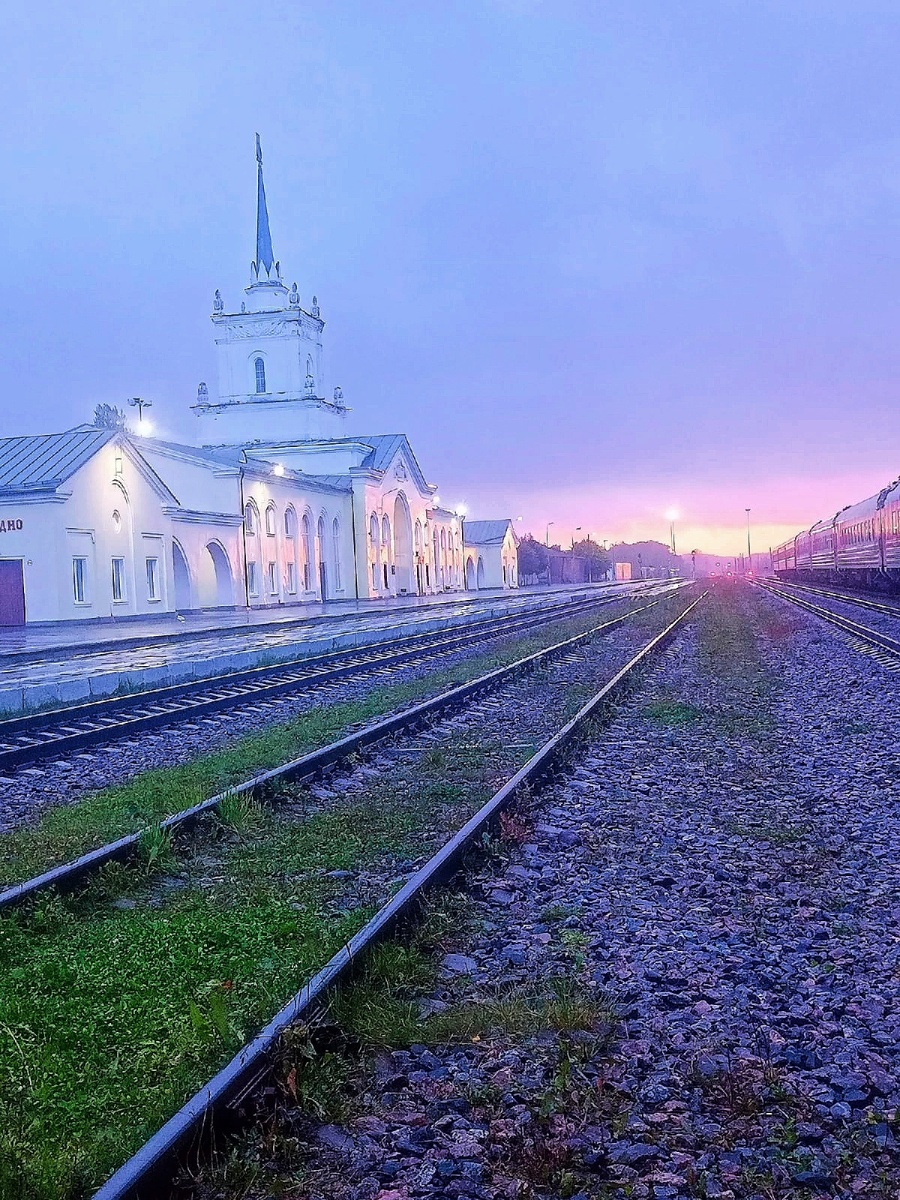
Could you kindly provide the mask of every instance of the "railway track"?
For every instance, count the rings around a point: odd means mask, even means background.
[[[781,580],[774,586],[791,591],[799,591],[825,599],[829,599],[863,608],[896,618],[900,618],[900,606],[893,604],[887,604],[864,595],[844,592],[809,584]]]
[[[234,1130],[249,1096],[260,1091],[269,1078],[280,1041],[293,1026],[310,1024],[324,1009],[338,986],[349,986],[361,962],[375,945],[417,916],[425,896],[457,875],[465,857],[477,849],[507,807],[550,775],[592,723],[601,718],[616,695],[629,684],[641,667],[671,639],[702,599],[700,595],[602,684],[564,725],[544,741],[527,762],[482,805],[321,969],[281,1008],[277,1015],[186,1103],[143,1147],[105,1182],[95,1194],[95,1200],[147,1200],[165,1195],[189,1155],[193,1161],[210,1137]]]
[[[756,580],[754,585],[813,615],[842,632],[853,647],[869,655],[889,670],[900,671],[900,640],[844,616],[784,588],[782,584],[774,584],[766,581]]]
[[[436,660],[449,653],[486,643],[505,635],[524,632],[616,602],[620,597],[590,597],[552,606],[536,612],[490,618],[459,630],[414,636],[394,642],[300,659],[290,663],[246,669],[210,680],[195,681],[151,690],[138,695],[105,698],[57,710],[27,714],[0,722],[0,774],[33,763],[124,738],[183,721],[200,718],[249,703],[259,703],[333,682],[423,660]],[[657,593],[657,589],[648,589],[638,599]]]
[[[619,627],[636,615],[656,606],[658,598],[576,635],[515,660],[508,664],[405,709],[374,721],[338,740],[170,815],[160,822],[159,829],[165,837],[185,832],[203,818],[212,814],[227,800],[258,795],[262,791],[289,783],[300,783],[311,780],[323,772],[396,734],[416,728],[489,692],[509,680],[580,648],[596,637]],[[0,892],[0,915],[50,890],[69,891],[80,886],[91,876],[109,863],[126,862],[139,854],[146,833],[142,831],[128,834]]]

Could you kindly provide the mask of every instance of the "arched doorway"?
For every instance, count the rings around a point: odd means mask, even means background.
[[[191,578],[187,560],[182,549],[177,541],[172,540],[173,560],[174,602],[176,611],[187,610],[192,607],[192,601]]]
[[[403,492],[397,494],[394,505],[394,554],[396,589],[398,593],[409,593],[416,590],[413,569],[413,531],[410,510]]]
[[[466,590],[476,590],[476,572],[474,560],[469,556],[466,561],[465,576]]]
[[[476,586],[479,591],[485,586],[485,570],[483,560],[480,555],[477,562],[476,581]]]
[[[223,547],[217,542],[209,542],[205,548],[205,557],[212,567],[211,579],[213,584],[210,603],[215,606],[232,606],[234,602],[233,577],[227,555]]]

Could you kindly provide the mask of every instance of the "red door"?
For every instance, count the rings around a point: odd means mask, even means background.
[[[20,626],[25,624],[25,600],[23,559],[0,559],[0,626]]]

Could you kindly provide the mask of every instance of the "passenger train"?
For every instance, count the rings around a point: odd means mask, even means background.
[[[873,497],[843,509],[832,518],[822,520],[775,549],[772,554],[774,572],[780,578],[790,580],[844,583],[886,590],[900,588],[900,480],[896,480]]]

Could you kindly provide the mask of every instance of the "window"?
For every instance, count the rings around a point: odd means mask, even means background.
[[[334,518],[332,526],[333,552],[333,570],[334,586],[336,590],[342,590],[341,565],[340,524],[338,518]]]
[[[266,531],[267,535],[274,537],[276,532],[276,517],[274,505],[269,505],[266,509],[265,517]]]
[[[373,546],[377,546],[379,538],[378,537],[378,520],[376,515],[372,514],[370,518],[370,540]]]
[[[388,564],[385,562],[383,565],[383,580],[384,588],[387,589],[389,585],[388,578]]]
[[[250,596],[256,597],[259,593],[258,566],[254,560],[247,563],[247,571],[248,589]]]
[[[261,394],[266,392],[266,381],[265,364],[262,357],[257,357],[254,364],[255,370],[255,385],[257,394]]]
[[[270,595],[276,595],[278,591],[277,574],[277,567],[275,561],[270,561],[267,565],[267,576],[268,590]]]
[[[114,529],[116,533],[120,532],[122,527],[122,519],[118,510],[114,510],[112,516],[112,521]]]
[[[81,604],[87,603],[87,577],[88,561],[86,557],[73,557],[73,586],[74,602]]]
[[[308,515],[304,514],[302,521],[302,539],[301,539],[303,558],[303,587],[305,591],[310,591],[311,575],[311,557],[312,543],[310,520]]]
[[[120,602],[124,601],[126,597],[125,590],[125,558],[116,557],[112,559],[112,598],[114,602]]]
[[[152,601],[160,599],[159,580],[159,559],[155,557],[147,557],[146,562],[147,598]]]
[[[378,568],[377,563],[372,563],[372,585],[374,590],[378,590]]]
[[[296,564],[292,561],[287,562],[287,590],[289,594],[296,594],[297,587]]]
[[[284,524],[285,536],[290,539],[294,538],[296,534],[296,515],[293,508],[289,508],[285,511],[284,520]]]
[[[245,508],[245,529],[246,533],[252,535],[256,533],[256,523],[254,506],[248,503]]]

